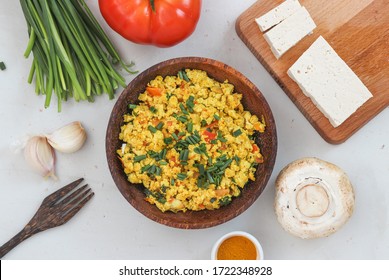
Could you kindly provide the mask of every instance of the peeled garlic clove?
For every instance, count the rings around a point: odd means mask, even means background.
[[[53,149],[48,143],[46,137],[42,136],[33,136],[28,140],[24,149],[24,156],[27,162],[36,172],[40,174],[44,177],[51,177],[56,178],[54,170],[55,166],[55,154]]]
[[[79,121],[76,121],[66,125],[55,131],[52,134],[46,135],[49,144],[55,149],[63,153],[71,153],[75,152],[81,148],[85,142],[87,137],[84,129]]]

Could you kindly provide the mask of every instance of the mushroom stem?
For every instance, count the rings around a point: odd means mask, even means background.
[[[323,216],[327,212],[329,205],[329,197],[326,191],[322,186],[313,184],[308,184],[299,190],[296,196],[296,203],[299,210],[303,215],[310,218]]]

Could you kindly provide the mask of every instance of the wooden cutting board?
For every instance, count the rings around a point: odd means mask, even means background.
[[[307,36],[278,60],[274,56],[257,25],[254,19],[262,15],[283,2],[283,0],[259,0],[238,17],[236,23],[237,34],[258,59],[323,138],[328,142],[334,144],[340,144],[346,140],[365,124],[389,105],[389,0],[301,0],[300,3],[307,8],[317,26],[312,35]],[[337,128],[333,127],[328,120],[317,108],[309,98],[305,96],[299,87],[286,73],[289,68],[318,37],[320,34],[325,38],[340,56],[359,77],[371,92],[373,96],[349,118]]]

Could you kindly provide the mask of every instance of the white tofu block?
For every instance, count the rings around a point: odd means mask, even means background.
[[[373,95],[370,92],[358,77],[351,69],[338,55],[335,51],[321,35],[308,49],[288,70],[288,74],[300,87],[306,96],[310,97],[313,102],[319,109],[329,120],[332,125],[336,127],[343,123],[349,117]]]
[[[277,59],[279,58],[287,51],[296,44],[307,35],[311,33],[316,27],[316,25],[308,12],[305,7],[301,7],[299,10],[289,17],[264,34],[264,37],[271,47],[272,52],[273,52]]]
[[[259,27],[262,32],[263,32],[276,25],[287,18],[292,15],[301,8],[301,5],[298,0],[287,0],[282,3],[276,7],[260,17],[255,19],[255,20]]]

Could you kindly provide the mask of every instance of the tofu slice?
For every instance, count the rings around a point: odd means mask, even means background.
[[[264,34],[264,37],[270,46],[273,53],[277,59],[281,57],[288,50],[295,45],[302,39],[313,31],[316,27],[316,25],[308,12],[305,7],[301,7],[299,10],[289,17],[287,18]]]
[[[287,73],[299,86],[306,96],[310,97],[313,102],[319,109],[329,120],[332,125],[336,127],[343,123],[349,117],[373,95],[370,92],[358,77],[351,69],[338,55],[335,51],[321,35],[308,49],[289,69]]]
[[[287,0],[282,3],[276,7],[260,17],[255,19],[255,20],[259,27],[262,32],[266,31],[267,30],[276,25],[287,18],[292,15],[301,8],[301,5],[298,0]]]

